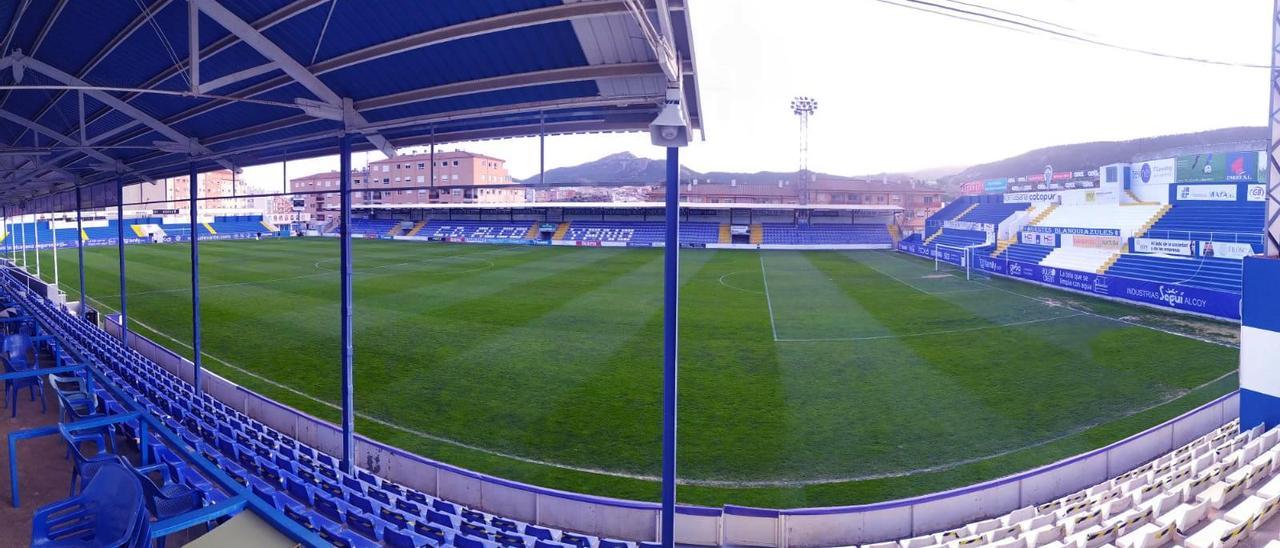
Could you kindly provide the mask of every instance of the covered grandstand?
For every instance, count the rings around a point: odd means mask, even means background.
[[[681,247],[836,250],[835,259],[885,247],[1046,285],[1242,321],[1276,330],[1273,284],[1251,294],[1247,266],[1268,242],[1257,229],[1256,182],[1170,184],[1165,203],[1117,193],[1113,203],[1068,203],[1061,197],[1007,195],[958,199],[928,220],[924,233],[901,237],[895,206],[679,204],[679,145],[702,125],[689,10],[684,1],[453,2],[431,11],[367,2],[187,0],[136,12],[88,3],[9,3],[0,10],[13,32],[0,63],[0,133],[7,147],[0,159],[16,176],[0,188],[6,226],[0,286],[7,340],[5,410],[27,422],[7,422],[10,503],[0,543],[49,543],[70,538],[94,545],[192,541],[195,545],[516,548],[650,548],[660,545],[956,547],[1231,545],[1280,537],[1280,435],[1272,427],[1280,406],[1251,403],[1249,390],[1222,395],[1111,444],[1091,440],[1067,459],[952,490],[867,504],[777,508],[676,504],[676,394]],[[662,440],[660,495],[636,501],[550,488],[476,471],[365,434],[390,427],[355,414],[353,323],[355,319],[353,239],[651,249],[654,267],[626,279],[663,277],[659,325],[662,396],[625,405],[662,407],[662,424],[646,430]],[[309,235],[336,238],[337,257],[318,258],[304,277],[333,279],[340,351],[333,355],[338,421],[321,419],[257,388],[279,382],[260,377],[249,387],[203,369],[200,242],[277,234],[277,228],[252,215],[201,215],[196,172],[337,153],[341,159],[340,220]],[[674,137],[656,127],[655,141],[668,146],[665,203],[351,205],[351,153],[466,140],[598,131],[643,131],[664,114],[681,120]],[[189,246],[190,347],[176,352],[130,317],[130,258],[175,246],[126,246],[158,242]],[[795,283],[793,318],[802,321],[826,298],[839,307],[876,274],[917,304],[986,290],[952,285],[936,292],[915,284],[963,282],[939,271],[904,279],[859,262],[841,288],[821,259],[796,255],[836,291],[824,294]],[[123,186],[170,175],[188,175],[193,187],[186,217],[124,212]],[[779,338],[763,254],[741,253],[759,263],[760,291],[712,278],[719,290],[756,295],[769,320],[754,326],[774,343],[859,345],[923,338],[880,331],[836,339]],[[77,248],[80,302],[73,302],[18,255],[44,248]],[[92,244],[117,252],[118,293],[91,297],[85,288],[85,248]],[[268,249],[216,249],[235,269],[281,260]],[[1003,334],[1018,324],[1088,317],[1082,313],[957,328]],[[1001,382],[935,370],[943,388]],[[1254,341],[1249,355],[1260,369],[1277,346]],[[111,301],[118,311],[94,323],[93,297]],[[810,395],[780,387],[762,407]],[[70,532],[55,513],[70,508],[86,526]],[[552,256],[528,274],[557,283]],[[889,250],[875,255],[913,268],[924,262]],[[413,373],[390,369],[383,382],[394,389]],[[432,248],[479,249],[404,242],[405,255]],[[824,490],[829,478],[805,477],[800,489]],[[944,350],[988,360],[972,345]],[[573,385],[546,397],[582,398]],[[174,59],[170,42],[189,45],[189,54]],[[588,273],[608,266],[603,260],[574,268]],[[906,346],[882,354],[913,354],[926,349]],[[535,250],[494,245],[495,254]],[[736,354],[727,343],[703,351]],[[974,405],[998,408],[998,397]],[[401,259],[374,268],[403,268]]]
[[[144,544],[204,523],[260,521],[294,544],[419,545],[427,541],[482,546],[518,538],[552,540],[550,529],[516,528],[516,522],[405,492],[358,468],[352,406],[351,281],[349,176],[343,176],[342,250],[338,277],[342,280],[342,424],[337,436],[311,440],[300,431],[267,434],[261,422],[236,421],[230,410],[210,388],[223,380],[201,373],[199,242],[222,229],[239,235],[271,227],[247,218],[200,219],[195,180],[198,172],[337,153],[347,174],[352,151],[376,150],[393,157],[398,147],[491,138],[585,132],[646,130],[661,111],[682,146],[702,125],[688,8],[680,0],[636,1],[454,3],[443,9],[426,10],[371,3],[190,0],[122,10],[95,3],[5,3],[0,12],[8,31],[0,71],[5,97],[0,130],[5,141],[4,168],[17,176],[0,191],[6,223],[18,225],[19,240],[62,237],[81,249],[80,287],[83,295],[83,242],[114,243],[119,249],[120,309],[127,320],[126,244],[180,229],[160,218],[126,218],[122,189],[128,184],[187,174],[192,185],[185,234],[191,248],[194,376],[180,385],[126,344],[140,340],[122,331],[115,340],[64,311],[86,316],[83,303],[64,307],[56,287],[30,293],[17,290],[45,284],[7,275],[7,302],[23,311],[31,329],[58,342],[37,351],[69,367],[5,372],[6,384],[63,372],[91,387],[80,394],[98,403],[81,410],[81,422],[60,424],[64,437],[110,425],[110,432],[130,432],[139,442],[137,453],[109,456],[126,484],[139,482],[127,469],[162,462],[175,474],[164,483],[165,497],[192,492],[199,504],[156,507],[153,494],[124,499],[129,522],[116,532],[122,542]],[[674,468],[663,520],[653,521],[658,507],[647,507],[651,522],[629,534],[641,540],[657,538],[660,523],[669,545],[673,539]],[[264,480],[257,458],[284,466],[286,456],[299,462],[293,481],[279,474]],[[539,522],[576,523],[573,511],[545,509],[532,515]],[[10,434],[10,441],[60,433],[57,424]],[[31,217],[55,212],[76,214],[74,227]],[[80,213],[114,207],[116,215],[86,224]],[[31,543],[52,534],[40,512]],[[277,542],[260,529],[249,545]],[[513,509],[499,497],[475,506]],[[367,487],[370,498],[357,504],[346,500]],[[102,491],[89,482],[83,496]],[[449,64],[461,55],[475,62]],[[17,506],[18,475],[11,482]],[[76,463],[86,482],[92,473]],[[186,44],[180,58],[172,44]],[[318,448],[304,450],[299,437]],[[418,515],[401,515],[416,504]],[[609,530],[605,523],[584,528]]]

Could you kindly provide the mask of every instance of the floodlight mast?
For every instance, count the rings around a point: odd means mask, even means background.
[[[811,177],[808,167],[808,158],[809,138],[808,131],[809,119],[817,110],[818,104],[816,99],[806,96],[797,96],[791,102],[792,113],[797,116],[800,122],[799,131],[799,165],[797,174],[799,201],[800,205],[806,205],[808,200],[807,185]]]

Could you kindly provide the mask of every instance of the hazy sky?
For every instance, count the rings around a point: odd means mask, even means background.
[[[1269,77],[1265,69],[1213,66],[1114,50],[1043,35],[1000,29],[868,0],[690,0],[706,136],[683,152],[682,163],[698,170],[795,170],[797,162],[797,123],[787,105],[794,95],[815,96],[821,105],[811,124],[810,168],[849,175],[980,163],[1055,144],[1140,137],[1241,125],[1266,125]],[[1250,64],[1269,64],[1271,0],[963,0],[1036,18],[1099,40],[1172,54]],[[547,168],[579,163],[622,150],[657,159],[662,153],[643,134],[549,137]],[[539,169],[536,138],[445,145],[502,157],[515,177],[532,176]],[[280,188],[279,164],[246,169],[245,179],[259,186]],[[289,163],[290,176],[336,168],[336,157]],[[948,0],[931,1],[967,9]]]

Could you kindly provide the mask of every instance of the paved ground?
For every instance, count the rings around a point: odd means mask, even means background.
[[[58,435],[19,441],[17,447],[21,507],[13,508],[11,496],[11,479],[8,473],[8,465],[11,459],[6,441],[9,433],[20,430],[55,424],[58,416],[58,403],[53,391],[46,388],[44,393],[48,412],[41,415],[39,402],[28,401],[26,389],[20,395],[18,406],[18,417],[10,419],[10,409],[4,409],[0,421],[0,460],[5,469],[0,485],[0,546],[25,546],[30,543],[31,519],[37,507],[68,497],[71,462],[64,459],[66,445]]]

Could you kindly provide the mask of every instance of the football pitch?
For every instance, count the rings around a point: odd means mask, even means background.
[[[684,250],[681,262],[679,467],[681,503],[768,506],[826,506],[875,501],[957,487],[1050,463],[1133,434],[1235,389],[1238,354],[1231,327],[1000,279],[966,280],[962,271],[935,272],[933,263],[888,251],[780,251]],[[461,245],[354,240],[355,396],[358,432],[443,462],[546,487],[654,501],[659,496],[662,352],[662,249]],[[327,420],[339,419],[339,324],[338,241],[332,238],[201,243],[205,367],[248,388]],[[190,358],[189,247],[177,244],[127,246],[128,308],[134,330]],[[116,248],[86,248],[87,294],[101,311],[120,307]],[[59,251],[61,285],[71,301],[79,298],[74,248]],[[52,279],[52,255],[41,254],[43,277]]]

